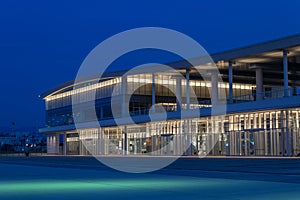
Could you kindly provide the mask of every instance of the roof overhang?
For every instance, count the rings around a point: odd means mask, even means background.
[[[235,49],[218,53],[212,54],[211,57],[215,63],[225,65],[230,61],[237,63],[251,64],[255,64],[259,63],[262,64],[276,61],[281,62],[282,54],[282,50],[286,50],[290,52],[289,57],[293,57],[296,64],[300,64],[300,34],[295,35],[279,39],[257,44]],[[190,63],[197,63],[198,65],[202,65],[210,61],[211,59],[204,57],[200,57],[198,58],[194,58],[190,60],[183,60],[175,62],[164,64],[172,68],[177,70],[192,67]],[[41,94],[39,98],[44,98],[50,95],[58,93],[65,89],[73,87],[74,83],[74,79],[73,81],[69,81],[59,85]],[[106,72],[101,76],[101,80],[106,79],[117,77],[121,76],[127,72],[127,70],[121,70],[123,71]],[[95,81],[99,80],[99,75],[96,74],[82,78],[79,82],[83,83],[95,80]],[[161,65],[151,66],[151,72],[161,72]],[[148,72],[149,68],[147,70],[141,69],[133,71],[137,74]]]

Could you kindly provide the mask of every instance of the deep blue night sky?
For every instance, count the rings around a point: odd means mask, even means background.
[[[259,0],[243,1],[226,1],[222,0],[198,1],[171,1],[153,0],[146,3],[142,1],[108,1],[104,3],[100,1],[65,1],[59,0],[39,1],[20,1],[11,0],[6,2],[0,1],[0,45],[1,71],[0,76],[1,89],[0,112],[0,130],[10,126],[11,121],[15,121],[17,129],[44,125],[44,102],[38,98],[39,94],[59,84],[74,78],[81,63],[90,50],[102,41],[115,34],[128,29],[140,27],[151,26],[170,28],[184,33],[198,41],[209,53],[217,52],[246,45],[296,34],[300,32],[300,1],[263,1]]]

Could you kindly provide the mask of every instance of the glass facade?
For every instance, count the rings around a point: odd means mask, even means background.
[[[80,137],[74,136],[78,139],[66,140],[71,143],[81,140],[85,147],[80,147],[89,151],[81,150],[81,154],[89,154],[88,151],[96,155],[121,155],[125,149],[129,154],[136,155],[140,154],[159,155],[222,155],[245,156],[280,156],[289,154],[297,156],[300,152],[300,133],[299,126],[300,108],[293,109],[275,110],[270,110],[258,112],[240,113],[231,115],[208,118],[207,117],[181,120],[173,120],[162,122],[154,122],[142,124],[138,126],[108,127],[100,129],[92,128],[79,130]]]
[[[299,138],[300,86],[297,67],[299,63],[300,49],[299,35],[291,37],[213,55],[215,63],[199,64],[202,70],[201,74],[196,70],[199,66],[191,66],[185,62],[176,62],[169,65],[177,69],[170,71],[163,71],[150,73],[137,70],[135,74],[119,75],[123,72],[105,73],[107,77],[100,80],[93,79],[74,84],[70,83],[63,84],[41,95],[46,104],[46,127],[41,131],[48,134],[47,141],[49,153],[59,153],[60,135],[64,135],[63,150],[65,154],[77,154],[116,155],[125,154],[138,155],[142,154],[157,155],[221,155],[244,156],[300,156]],[[115,126],[116,118],[130,117],[139,123]],[[216,116],[206,117],[221,105],[227,105],[227,114]],[[161,113],[166,111],[166,121],[157,121],[147,122],[153,113]],[[195,113],[190,110],[202,112],[203,116],[189,115],[181,120],[179,115],[185,113]],[[98,121],[106,126],[101,128],[91,127],[89,122]],[[74,120],[87,126],[83,129],[75,129]],[[218,70],[211,70],[213,64],[217,66]],[[81,109],[76,111],[74,105],[78,105]],[[94,107],[89,106],[91,102]],[[127,107],[129,112],[127,116]]]
[[[294,155],[300,154],[299,127],[299,108],[292,109],[272,110],[244,113],[239,113],[216,117],[203,117],[191,119],[170,120],[162,122],[143,123],[135,126],[109,127],[98,129],[93,128],[81,129],[77,132],[66,134],[66,154],[72,154],[119,155],[124,154],[124,149],[128,154],[137,155],[141,154],[158,155],[204,155],[271,156]],[[118,77],[97,83],[89,84],[46,97],[47,127],[52,127],[73,124],[73,115],[80,118],[83,123],[91,120],[90,107],[80,113],[72,113],[72,96],[79,105],[94,100],[98,120],[108,119],[112,118],[111,106],[116,106],[121,112],[122,90],[122,78]],[[130,115],[147,115],[152,104],[152,74],[139,74],[126,76],[126,95],[130,95],[129,106]],[[176,79],[172,75],[162,74],[155,75],[155,104],[161,106],[167,111],[172,112],[177,110],[176,91],[180,89],[182,104],[182,109],[185,109],[186,79]],[[200,80],[189,80],[190,88],[196,94],[197,100],[191,102],[190,109],[197,109],[205,107],[211,107],[210,92],[213,83]],[[241,102],[255,101],[255,95],[252,90],[256,85],[249,84],[233,83],[233,98],[236,103]],[[268,87],[263,99],[279,98],[283,96],[283,92],[278,92],[280,88]],[[58,142],[57,136],[50,136],[48,140],[50,150],[54,152]],[[218,89],[223,89],[228,93],[229,83],[218,82]],[[117,96],[117,101],[111,105],[111,95]],[[121,113],[116,117],[121,117]]]
[[[80,104],[95,100],[97,116],[99,120],[108,119],[112,118],[111,106],[119,108],[115,110],[121,110],[121,90],[122,78],[116,78],[89,85],[64,92],[52,95],[45,98],[46,104],[46,126],[51,127],[72,124],[74,123],[72,114],[72,96],[75,97],[73,100]],[[151,99],[152,89],[152,74],[139,74],[126,77],[127,90],[126,95],[131,94],[129,102],[129,111],[131,115],[135,115],[148,114],[149,110],[152,105]],[[155,77],[155,104],[161,106],[167,111],[171,112],[177,110],[176,103],[176,79],[172,75],[158,74]],[[211,83],[212,82],[200,80],[190,80],[190,90],[195,92],[197,99],[191,99],[191,108],[211,107],[210,97]],[[243,99],[237,95],[247,96],[253,96],[253,88],[256,86],[252,84],[245,84],[233,83],[233,89],[234,99],[237,101],[249,101],[249,99]],[[185,91],[186,83],[185,79],[181,79],[180,82],[182,108],[186,108],[186,89]],[[80,117],[83,122],[91,120],[90,108],[80,113],[74,113],[76,117]],[[224,90],[228,93],[229,84],[221,82],[222,83],[218,83],[219,90]],[[110,101],[112,95],[119,97],[119,102],[115,102],[112,106]],[[120,117],[121,113],[120,114],[116,117]]]

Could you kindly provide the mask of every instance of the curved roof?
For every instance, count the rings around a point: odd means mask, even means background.
[[[279,39],[269,41],[248,46],[213,54],[211,56],[214,62],[225,61],[223,62],[234,61],[253,63],[263,62],[267,62],[268,58],[275,58],[280,59],[282,56],[282,52],[275,52],[285,49],[295,52],[294,55],[300,56],[300,34],[295,35]],[[44,98],[50,95],[58,93],[73,88],[74,80],[72,80],[59,85],[41,94],[40,97]],[[175,69],[185,69],[183,68],[191,67],[188,61],[182,61],[184,60],[165,64]],[[123,71],[109,72],[104,73],[101,79],[106,79],[121,76],[128,71],[125,70],[121,70]],[[80,80],[81,84],[92,82],[97,80],[100,78],[96,75],[90,75],[92,76],[85,77]],[[203,64],[209,60],[207,59],[199,58],[195,58],[192,60],[200,64]],[[162,69],[158,66],[154,66],[150,69],[155,72],[155,67],[157,67],[157,70]],[[136,71],[136,74],[143,73],[143,70],[139,71]],[[266,54],[267,51],[269,54]]]

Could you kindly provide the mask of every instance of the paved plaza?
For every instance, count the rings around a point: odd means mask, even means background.
[[[199,199],[299,199],[300,193],[300,160],[296,158],[208,158],[201,159],[197,158],[181,158],[171,165],[158,171],[144,174],[133,174],[116,171],[105,166],[100,163],[92,157],[73,156],[69,157],[55,156],[10,157],[6,156],[0,156],[0,200],[11,199],[103,199]],[[141,158],[141,160],[146,159],[156,159],[154,158]]]

